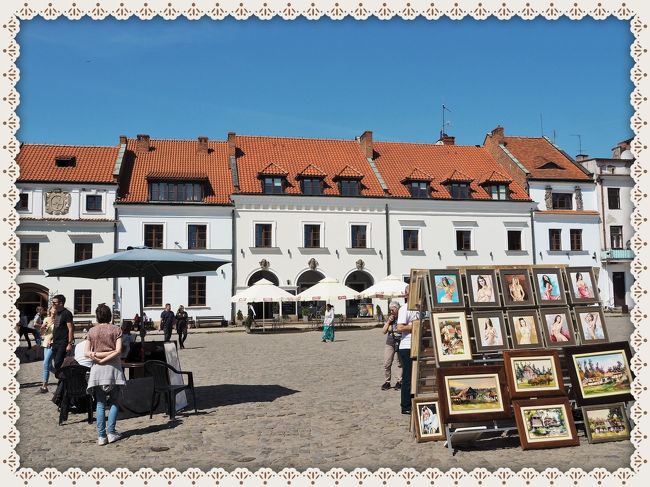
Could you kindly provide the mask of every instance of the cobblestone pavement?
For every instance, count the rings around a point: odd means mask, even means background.
[[[568,469],[572,467],[615,469],[628,466],[633,447],[629,441],[591,445],[582,434],[579,447],[545,450],[521,451],[517,438],[494,440],[471,449],[464,448],[451,455],[441,442],[417,443],[409,431],[409,418],[400,413],[398,390],[381,391],[383,339],[380,328],[336,332],[335,343],[322,343],[318,332],[262,334],[228,333],[190,333],[186,349],[179,352],[183,369],[194,371],[199,414],[181,414],[175,423],[169,423],[163,414],[120,420],[117,429],[126,436],[121,441],[102,447],[96,445],[96,428],[85,421],[85,415],[72,415],[62,427],[57,424],[58,414],[49,394],[37,394],[42,367],[42,362],[24,363],[18,374],[21,390],[17,400],[21,415],[18,423],[20,442],[17,449],[22,465],[39,471],[47,467],[55,467],[62,471],[70,467],[115,469],[122,466],[136,471],[140,467],[186,469],[194,466],[206,470],[218,466],[230,471],[243,466],[253,471],[266,466],[278,471],[288,466],[302,471],[313,466],[325,471],[336,466],[349,471],[360,466],[375,470],[381,467],[426,469],[433,466],[445,470],[454,467],[495,469],[506,466],[517,471],[524,467]],[[627,317],[608,318],[611,340],[627,339],[633,329]]]

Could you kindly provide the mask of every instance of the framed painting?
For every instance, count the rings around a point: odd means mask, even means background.
[[[521,400],[513,400],[513,407],[522,449],[526,450],[531,449],[553,448],[579,445],[579,440],[573,419],[569,400],[565,397],[550,397],[541,399]]]
[[[409,281],[409,292],[407,298],[407,309],[420,311],[420,303],[424,292],[427,288],[422,280],[427,278],[428,270],[426,269],[411,269]]]
[[[562,347],[576,345],[576,339],[573,327],[573,322],[567,306],[560,308],[546,308],[540,309],[542,327],[546,342],[548,347]]]
[[[477,352],[485,352],[503,350],[509,348],[507,337],[504,315],[501,311],[495,310],[494,311],[472,312],[472,322],[474,333],[475,344]]]
[[[507,312],[510,335],[513,348],[518,349],[527,349],[544,347],[543,336],[540,328],[537,310],[533,309],[524,309],[520,310],[512,310]]]
[[[470,306],[474,308],[491,307],[500,307],[501,303],[495,269],[474,269],[465,271],[468,290],[468,299]]]
[[[503,293],[504,305],[507,307],[522,306],[535,306],[535,298],[528,268],[521,268],[519,269],[500,269],[499,272],[501,283],[501,288]]]
[[[510,399],[506,386],[505,376],[502,366],[470,366],[468,367],[446,367],[437,369],[437,381],[440,405],[445,421],[460,421],[465,422],[489,420],[511,417]]]
[[[467,361],[472,359],[468,329],[464,310],[460,310],[456,312],[442,313],[433,313],[433,329],[435,340],[437,357],[439,362]]]
[[[558,352],[554,350],[515,350],[503,352],[504,366],[511,398],[525,398],[564,395],[565,391]]]
[[[439,401],[425,397],[417,397],[412,399],[412,410],[415,414],[416,434],[417,442],[425,442],[445,439],[445,434],[444,423],[440,413]]]
[[[604,314],[601,307],[576,307],[573,310],[575,315],[581,342],[582,344],[609,343],[609,338],[605,323]]]
[[[549,305],[566,305],[567,303],[561,268],[534,268],[533,273],[536,289],[538,302],[540,306]]]
[[[620,401],[634,401],[631,391],[633,376],[630,368],[631,352],[628,342],[614,342],[616,343],[585,345],[578,347],[566,347],[565,352],[568,369],[578,405],[582,406]]]
[[[597,284],[595,277],[593,267],[569,267],[566,270],[570,298],[574,304],[585,304],[598,303],[600,300]]]
[[[609,404],[581,407],[583,416],[585,429],[589,443],[599,443],[626,440],[630,438],[630,426],[624,403]]]
[[[461,277],[458,269],[434,269],[429,271],[430,292],[433,299],[433,305],[437,308],[465,308],[463,288]]]

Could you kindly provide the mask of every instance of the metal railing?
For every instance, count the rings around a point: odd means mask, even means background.
[[[610,249],[601,251],[601,261],[623,261],[632,260],[634,257],[634,251],[630,249]]]

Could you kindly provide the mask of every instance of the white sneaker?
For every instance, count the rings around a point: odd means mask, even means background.
[[[108,437],[107,439],[108,443],[112,443],[121,439],[122,437],[122,435],[120,433],[116,432],[114,434],[108,433]]]
[[[109,441],[107,437],[99,437],[98,440],[98,445],[101,446],[106,445]]]

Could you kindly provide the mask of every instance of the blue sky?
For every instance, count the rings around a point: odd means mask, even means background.
[[[441,105],[449,106],[447,131],[460,144],[482,144],[485,134],[500,123],[509,135],[540,136],[543,132],[573,156],[579,152],[579,133],[584,154],[608,158],[615,143],[633,136],[628,122],[633,113],[629,100],[633,86],[628,77],[633,64],[629,51],[633,39],[628,23],[616,20],[502,21],[492,19],[485,21],[418,20],[320,21],[201,20],[105,21],[32,20],[21,23],[20,40],[20,140],[25,142],[115,145],[119,135],[149,134],[154,138],[194,138],[201,135],[224,140],[228,131],[246,134],[350,139],[370,129],[377,140],[436,142],[441,129]]]

